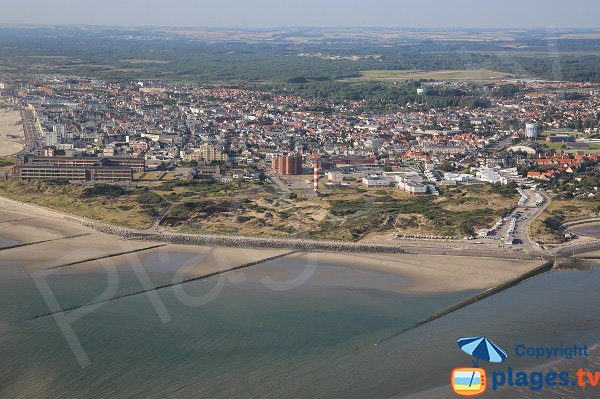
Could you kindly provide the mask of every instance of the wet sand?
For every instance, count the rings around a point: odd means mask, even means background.
[[[290,262],[294,261],[301,265],[323,265],[350,268],[355,270],[401,276],[407,280],[409,284],[404,284],[401,291],[413,293],[440,293],[455,292],[467,290],[485,290],[499,285],[516,278],[540,266],[541,262],[537,261],[451,256],[427,255],[378,255],[370,254],[304,253],[289,256],[283,259]],[[289,273],[285,270],[286,264],[278,260],[270,274],[284,278]],[[321,279],[326,283],[331,283],[338,277],[335,275],[329,276],[325,273],[321,273]]]
[[[0,157],[12,155],[21,151],[25,148],[23,144],[25,138],[22,125],[17,123],[22,119],[19,111],[12,111],[4,108],[0,108]]]
[[[91,381],[104,380],[113,397],[163,397],[175,392],[184,396],[220,398],[248,392],[255,397],[309,397],[320,391],[323,397],[372,397],[388,397],[424,373],[410,371],[415,363],[428,364],[409,356],[417,350],[404,340],[416,335],[396,336],[400,330],[539,266],[542,262],[450,256],[308,253],[277,249],[210,248],[123,239],[87,228],[53,211],[0,200],[0,236],[10,236],[32,243],[53,237],[60,240],[0,250],[0,297],[5,306],[0,307],[0,340],[11,339],[0,354],[6,361],[2,372],[6,388],[0,388],[5,397],[106,397],[107,392],[89,392]],[[81,310],[89,313],[75,325],[93,365],[81,370],[51,314]],[[48,284],[59,308],[55,310],[40,293],[35,271],[52,268],[42,279]],[[41,379],[35,364],[58,372]],[[445,364],[443,377],[430,386],[418,381],[416,387],[438,386],[447,380]],[[266,375],[279,387],[275,390],[263,384]],[[423,327],[430,329],[432,324],[453,320],[455,313]],[[441,349],[456,349],[439,339]],[[392,336],[383,343],[375,349],[373,342]],[[225,273],[219,272],[245,265],[249,267]],[[341,387],[330,383],[343,375]],[[418,348],[433,344],[420,342]],[[249,381],[239,383],[239,375]]]
[[[109,235],[67,220],[60,214],[39,208],[0,199],[0,237],[22,243],[32,243],[48,240],[57,240],[13,249],[0,251],[0,264],[22,264],[28,272],[75,263],[80,264],[68,266],[72,270],[87,271],[103,267],[104,260],[85,261],[111,256],[110,264],[129,266],[132,262],[144,264],[152,272],[183,273],[187,276],[197,277],[288,253],[290,250],[229,248],[209,248],[200,246],[170,245],[153,242],[128,240]],[[319,253],[295,253],[267,264],[269,275],[273,280],[290,278],[291,265],[301,269],[313,265],[348,268],[356,271],[400,276],[406,280],[399,284],[392,283],[387,289],[411,293],[445,293],[469,290],[486,290],[514,279],[536,268],[542,262],[520,260],[449,256],[425,255],[394,255]],[[324,269],[312,278],[324,284],[334,284],[340,275]],[[176,271],[168,259],[179,259]],[[354,273],[355,279],[360,280],[362,275]],[[126,255],[114,256],[126,253],[135,253]],[[349,280],[348,287],[353,286]]]

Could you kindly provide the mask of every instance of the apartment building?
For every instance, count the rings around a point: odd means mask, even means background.
[[[12,171],[12,179],[21,180],[54,180],[58,179],[79,182],[130,182],[133,178],[133,171],[129,167],[107,166],[61,166],[38,164],[17,165]]]
[[[143,172],[145,168],[145,159],[124,157],[105,157],[101,158],[89,157],[72,157],[38,156],[26,155],[20,163],[14,167],[11,173],[12,179],[19,180],[44,180],[61,179],[80,182],[129,182],[133,180],[133,172]]]
[[[283,156],[277,157],[272,160],[272,168],[282,175],[302,175],[302,164],[303,160],[302,156],[298,155],[296,156]]]
[[[23,164],[36,165],[62,166],[73,167],[81,167],[100,166],[109,167],[111,166],[129,168],[134,172],[144,172],[145,168],[145,161],[143,158],[125,157],[72,157],[50,156],[38,156],[26,155],[23,160]]]

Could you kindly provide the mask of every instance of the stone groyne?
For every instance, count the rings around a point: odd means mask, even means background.
[[[556,257],[563,258],[573,257],[577,255],[600,250],[600,240],[596,240],[581,244],[572,245],[568,247],[559,249],[556,253]]]

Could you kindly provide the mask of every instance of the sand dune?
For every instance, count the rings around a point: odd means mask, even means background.
[[[84,236],[37,244],[25,247],[0,251],[0,264],[14,264],[18,261],[26,271],[32,272],[41,268],[55,267],[64,264],[111,256],[111,263],[127,267],[133,262],[140,262],[152,272],[173,273],[186,265],[185,274],[194,277],[210,274],[229,267],[258,261],[286,253],[287,250],[262,249],[218,248],[212,249],[198,246],[169,245],[137,253],[140,249],[154,247],[161,243],[123,239],[99,232],[64,219],[62,215],[39,208],[0,199],[0,237],[27,243],[85,234]],[[494,287],[523,275],[541,264],[537,261],[451,256],[421,255],[389,255],[334,253],[296,253],[268,263],[268,273],[272,280],[289,278],[292,265],[316,265],[317,271],[312,278],[320,284],[335,284],[339,275],[324,267],[319,271],[319,265],[350,268],[358,271],[380,273],[403,277],[404,282],[383,284],[382,288],[414,293],[456,292],[466,290],[483,290]],[[68,267],[73,271],[87,271],[102,267],[102,262],[96,260]],[[361,288],[360,281],[345,282],[349,287]],[[135,252],[134,259],[130,255],[114,256],[126,252]],[[165,259],[159,261],[147,261],[152,256]],[[362,278],[360,273],[352,273],[353,278],[358,280]],[[182,260],[182,256],[186,259],[175,268],[176,259]],[[251,278],[251,268],[247,272]]]

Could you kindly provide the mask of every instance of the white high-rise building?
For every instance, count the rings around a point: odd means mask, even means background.
[[[66,140],[66,129],[65,125],[61,124],[54,124],[53,127],[53,131],[57,138],[57,140],[60,144]]]
[[[51,131],[47,131],[46,134],[46,146],[57,146],[59,141],[58,138],[57,133],[54,129]]]
[[[539,135],[539,125],[536,123],[528,123],[525,128],[526,138],[532,140],[537,140]]]

